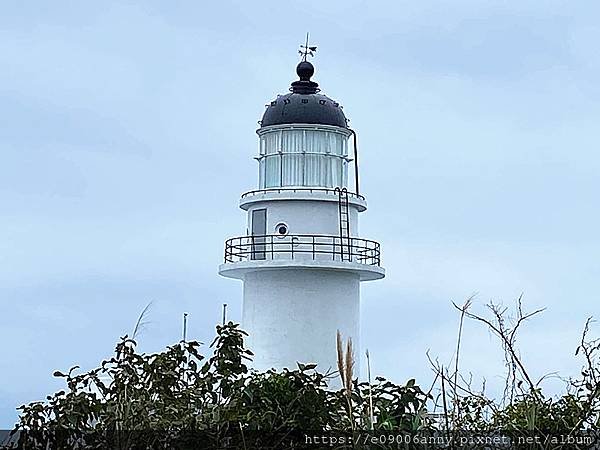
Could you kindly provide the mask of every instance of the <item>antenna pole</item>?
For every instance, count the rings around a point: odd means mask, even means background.
[[[317,48],[316,46],[309,46],[309,34],[307,31],[305,45],[300,45],[300,49],[299,52],[301,56],[302,54],[302,61],[306,62],[309,55],[314,57],[314,52],[316,52]]]
[[[226,313],[227,305],[225,302],[223,305],[222,322],[222,324],[225,325],[226,319]]]
[[[183,341],[186,342],[187,328],[187,319],[188,313],[184,313],[183,316]]]
[[[308,50],[309,36],[309,32],[307,32],[306,38],[305,49],[304,56],[303,60],[305,61],[307,60]]]

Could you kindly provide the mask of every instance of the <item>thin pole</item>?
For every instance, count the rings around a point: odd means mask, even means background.
[[[188,313],[184,313],[183,316],[183,341],[186,342],[187,326],[187,319]]]
[[[368,349],[366,350],[367,368],[368,375],[369,393],[369,406],[370,426],[370,430],[373,430],[374,419],[373,402],[372,398],[371,379],[370,356]]]
[[[308,50],[309,36],[309,32],[307,32],[306,37],[306,42],[304,48],[304,52],[303,61],[305,61],[307,60]]]
[[[357,135],[355,131],[351,129],[350,130],[353,135],[353,143],[354,157],[355,179],[355,186],[356,194],[359,194],[359,177],[358,156],[358,152]]]
[[[222,324],[225,325],[226,319],[226,313],[227,305],[225,302],[223,305],[222,322]]]

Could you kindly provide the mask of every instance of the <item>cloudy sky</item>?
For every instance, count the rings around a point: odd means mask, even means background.
[[[482,312],[490,299],[511,306],[522,292],[526,309],[548,307],[544,315],[529,323],[520,340],[522,357],[536,379],[550,371],[566,377],[577,373],[580,362],[573,356],[586,317],[599,314],[600,257],[599,208],[600,33],[597,2],[559,1],[306,1],[300,2],[2,2],[0,14],[0,429],[13,426],[18,404],[41,399],[61,386],[51,372],[77,364],[89,369],[110,353],[119,336],[130,332],[141,309],[152,300],[148,325],[139,338],[143,351],[157,351],[180,338],[182,312],[189,312],[189,336],[209,343],[223,303],[229,303],[230,318],[240,318],[241,283],[217,276],[225,238],[244,233],[246,217],[236,206],[239,194],[256,186],[256,128],[265,104],[293,82],[298,48],[308,30],[318,48],[315,77],[325,93],[341,102],[361,141],[362,189],[370,205],[360,222],[363,236],[381,241],[387,279],[362,286],[362,347],[370,349],[374,373],[402,382],[413,377],[426,386],[432,378],[425,351],[447,363],[452,355],[459,318],[451,305],[476,293],[474,310]],[[485,377],[492,392],[501,386],[502,354],[495,339],[477,323],[466,322],[462,366],[478,381]],[[546,385],[550,393],[561,387],[555,379]]]

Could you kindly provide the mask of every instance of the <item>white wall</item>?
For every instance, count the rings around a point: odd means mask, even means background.
[[[359,275],[354,273],[329,270],[295,269],[282,269],[280,270],[264,270],[248,273],[244,279],[243,328],[249,333],[248,346],[255,354],[252,366],[260,370],[266,370],[273,367],[280,369],[284,367],[295,369],[297,361],[305,363],[317,363],[320,371],[327,371],[330,367],[337,371],[336,331],[340,330],[344,338],[352,336],[355,351],[360,351],[359,320]],[[359,370],[357,357],[356,374]]]
[[[267,234],[275,234],[275,226],[281,222],[288,224],[289,234],[312,234],[339,235],[339,210],[337,201],[329,201],[278,200],[274,201],[253,203],[248,210],[248,229],[251,230],[251,219],[253,209],[267,208]],[[349,205],[350,231],[351,236],[358,236],[358,209]]]

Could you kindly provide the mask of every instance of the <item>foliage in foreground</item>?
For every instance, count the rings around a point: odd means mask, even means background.
[[[431,389],[424,391],[412,380],[401,386],[379,377],[372,383],[351,378],[352,357],[346,359],[351,369],[339,362],[343,388],[336,391],[327,387],[335,373],[319,373],[314,364],[299,364],[296,370],[256,372],[245,366],[252,354],[244,345],[245,332],[232,322],[217,327],[217,335],[212,345],[212,356],[206,358],[200,352],[201,344],[195,341],[183,341],[157,354],[141,354],[136,351],[136,342],[125,335],[117,345],[114,356],[90,372],[76,373],[77,366],[65,373],[56,371],[54,375],[65,379],[66,389],[47,397],[46,401],[22,405],[16,431],[20,431],[21,448],[39,448],[43,444],[54,448],[175,448],[176,441],[185,447],[185,433],[202,438],[202,448],[289,448],[282,440],[298,431],[356,432],[370,430],[375,434],[404,433],[409,436],[441,436],[448,442],[466,432],[489,436],[502,432],[518,436],[574,436],[583,431],[597,430],[600,405],[599,371],[596,356],[600,342],[586,340],[589,321],[578,350],[587,360],[580,379],[570,381],[567,393],[557,398],[546,397],[526,372],[515,348],[515,337],[518,326],[530,316],[521,313],[519,304],[519,314],[509,327],[501,310],[492,308],[493,316],[486,323],[499,338],[507,358],[507,383],[504,397],[500,402],[487,398],[483,391],[477,393],[458,373],[459,339],[453,371],[432,361],[437,377]],[[371,443],[365,446],[355,441],[350,445],[335,448],[410,448]],[[483,319],[470,313],[466,304],[461,310],[461,328],[463,318]],[[535,448],[562,448],[558,445],[540,445]],[[267,435],[276,436],[277,442],[265,440]],[[482,448],[476,442],[470,448]],[[418,448],[440,448],[426,445]],[[571,444],[563,448],[577,448]]]
[[[54,372],[55,376],[65,378],[67,389],[48,396],[46,402],[34,402],[20,407],[21,414],[16,429],[29,431],[22,436],[24,446],[50,442],[59,447],[67,442],[71,448],[80,440],[87,437],[87,448],[105,443],[105,439],[119,439],[112,446],[147,444],[169,439],[169,431],[200,431],[207,447],[212,443],[216,447],[234,432],[243,435],[244,431],[260,431],[284,434],[292,430],[346,430],[352,426],[364,428],[370,426],[367,410],[368,385],[354,380],[351,392],[327,390],[327,383],[332,375],[319,373],[312,364],[298,364],[298,370],[260,373],[248,369],[245,363],[253,354],[242,346],[245,332],[232,322],[217,328],[217,336],[212,345],[215,353],[208,359],[199,353],[200,343],[193,341],[176,344],[157,354],[140,354],[136,352],[136,342],[126,336],[116,345],[115,356],[94,370],[78,375],[73,367],[68,373]],[[398,386],[381,378],[372,387],[374,412],[380,420],[375,426],[387,429],[401,429],[410,424],[417,429],[422,425],[416,418],[424,417],[426,396],[413,381],[406,386]],[[149,430],[160,430],[160,433],[143,433]]]

